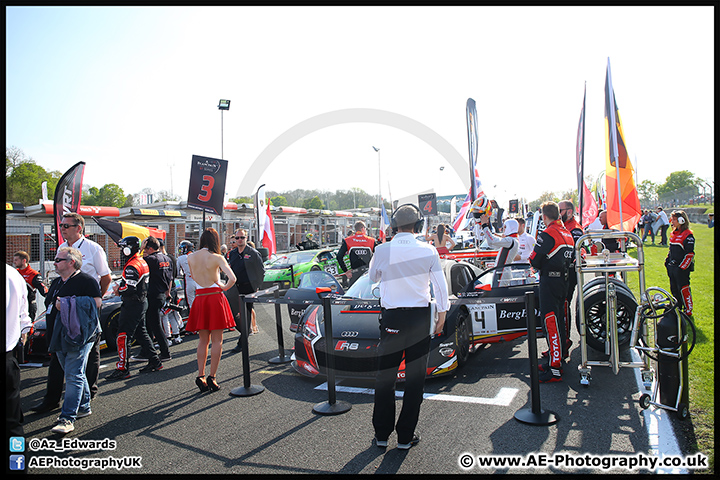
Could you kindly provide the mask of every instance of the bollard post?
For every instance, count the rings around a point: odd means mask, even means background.
[[[534,292],[526,292],[525,299],[525,306],[527,314],[528,340],[528,347],[530,362],[531,404],[531,409],[525,408],[518,410],[515,414],[516,420],[527,424],[543,426],[555,424],[560,418],[555,412],[542,410],[540,401],[538,369],[536,321],[535,312]]]
[[[251,385],[250,380],[250,371],[248,345],[248,336],[247,313],[245,295],[240,295],[239,297],[240,313],[242,353],[244,386],[236,388],[230,391],[230,395],[242,397],[252,396],[260,393],[264,391],[264,387],[260,386]]]
[[[282,326],[282,317],[280,304],[276,301],[279,299],[279,290],[275,290],[274,292],[276,324],[278,343],[278,347],[279,355],[270,359],[268,362],[271,364],[283,364],[291,361],[291,356],[285,356]]]
[[[316,288],[316,292],[323,302],[324,316],[324,333],[326,344],[326,363],[327,367],[328,401],[316,404],[313,408],[313,412],[322,415],[336,415],[345,413],[351,409],[351,404],[342,401],[336,402],[335,378],[334,373],[334,355],[331,351],[333,347],[332,316],[331,307],[331,301],[328,296],[322,297],[322,293],[329,293],[330,289],[326,287]]]

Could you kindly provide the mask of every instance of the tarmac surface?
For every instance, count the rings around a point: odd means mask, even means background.
[[[221,390],[202,394],[195,385],[197,335],[185,336],[183,343],[171,347],[172,359],[160,371],[142,374],[137,371],[144,364],[133,364],[131,379],[113,382],[104,379],[115,369],[116,354],[106,351],[101,355],[100,392],[92,402],[92,415],[75,421],[75,431],[63,437],[50,432],[61,410],[40,414],[28,412],[44,395],[47,368],[21,367],[21,394],[30,474],[100,473],[105,474],[344,474],[647,473],[652,469],[622,467],[605,469],[602,462],[627,462],[632,458],[657,459],[658,454],[679,454],[671,431],[661,428],[670,416],[666,410],[640,408],[636,369],[624,368],[615,376],[609,368],[593,367],[591,385],[581,386],[576,368],[580,362],[579,337],[573,330],[574,349],[562,383],[539,385],[542,409],[559,415],[557,423],[547,426],[523,424],[514,418],[517,411],[532,408],[527,338],[481,347],[456,375],[428,380],[417,430],[422,441],[407,452],[396,449],[397,437],[391,435],[387,450],[376,447],[372,441],[373,381],[338,380],[336,388],[337,405],[348,405],[349,411],[335,415],[318,415],[314,410],[315,405],[328,405],[329,395],[325,378],[307,378],[295,372],[289,363],[273,364],[268,361],[279,355],[274,305],[255,304],[260,333],[249,337],[249,373],[251,386],[264,389],[253,396],[236,396],[229,393],[244,386],[242,354],[230,352],[239,339],[236,331],[224,333],[224,349],[217,377]],[[288,329],[287,311],[283,304],[283,337],[287,356],[291,353],[293,335]],[[480,466],[480,462],[512,461],[524,461],[523,466]],[[537,339],[538,352],[546,349],[545,339]],[[77,440],[96,441],[99,445],[83,444]],[[67,444],[53,450],[62,440]],[[589,350],[592,358],[602,357]]]

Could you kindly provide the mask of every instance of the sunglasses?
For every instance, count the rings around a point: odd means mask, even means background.
[[[54,263],[59,263],[63,261],[67,261],[69,259],[65,258],[55,258],[54,261]]]
[[[80,224],[70,224],[62,223],[58,225],[60,226],[58,227],[65,229],[72,227],[75,227],[79,225]]]
[[[230,238],[234,239],[245,239],[248,237],[244,236],[234,236]]]

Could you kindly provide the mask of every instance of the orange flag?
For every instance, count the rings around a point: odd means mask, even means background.
[[[641,208],[639,198],[634,179],[634,170],[627,153],[622,126],[612,85],[610,63],[608,59],[605,89],[605,122],[606,154],[606,189],[607,221],[609,229],[614,229],[633,232],[641,216]]]

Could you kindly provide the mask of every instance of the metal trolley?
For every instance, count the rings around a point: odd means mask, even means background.
[[[640,368],[643,383],[646,389],[651,389],[654,373],[646,357],[642,362],[632,362],[620,361],[617,319],[617,294],[615,282],[610,280],[610,274],[637,271],[639,275],[639,284],[640,292],[645,292],[644,261],[643,244],[639,236],[631,232],[603,230],[601,231],[590,231],[579,238],[575,247],[576,262],[578,315],[580,322],[581,353],[582,363],[578,366],[581,384],[587,386],[591,378],[591,367],[596,366],[606,366],[612,368],[613,373],[617,375],[621,367]],[[587,353],[587,334],[585,314],[584,292],[585,280],[583,276],[588,273],[602,274],[604,278],[606,308],[605,323],[605,354],[610,357],[605,361],[589,361]],[[621,242],[631,238],[637,246],[637,260],[625,253],[610,253],[605,247],[597,254],[582,257],[582,246],[587,242],[606,240],[607,238]],[[639,321],[643,304],[641,301],[637,307],[631,327],[630,349],[637,345],[640,333],[647,346],[647,323]],[[638,332],[642,323],[642,333]]]

